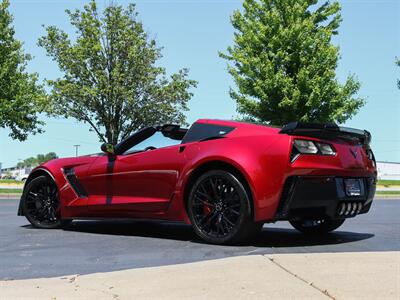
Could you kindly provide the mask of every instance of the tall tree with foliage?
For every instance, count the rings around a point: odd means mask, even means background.
[[[58,157],[55,152],[50,152],[46,154],[39,154],[35,157],[30,157],[22,161],[18,162],[17,166],[18,168],[29,167],[34,167],[50,160],[58,158]]]
[[[15,32],[12,24],[13,18],[9,11],[9,0],[3,0],[0,4],[0,128],[7,128],[11,130],[10,136],[15,139],[21,140],[25,140],[29,134],[33,134],[41,132],[40,125],[44,124],[38,118],[38,113],[44,109],[45,99],[43,89],[37,82],[37,75],[26,72],[26,65],[31,57],[23,52],[22,43],[14,37]]]
[[[56,62],[63,73],[63,78],[48,81],[52,89],[50,97],[53,113],[67,117],[72,117],[90,124],[100,137],[105,133],[107,141],[114,144],[134,131],[144,126],[171,122],[176,123],[185,123],[184,111],[187,110],[187,103],[192,96],[190,88],[196,86],[196,81],[187,79],[188,69],[183,69],[167,78],[165,69],[159,66],[158,61],[162,56],[161,51],[154,40],[149,38],[142,25],[137,19],[137,13],[133,4],[128,5],[126,9],[118,5],[107,6],[101,15],[94,0],[80,10],[66,11],[72,24],[76,29],[76,36],[72,39],[63,31],[53,26],[47,27],[47,35],[39,39],[39,43]]]
[[[243,11],[238,10],[234,12],[231,21],[235,30],[234,45],[219,55],[233,63],[228,68],[237,86],[236,90],[231,90],[230,95],[237,103],[239,112],[246,119],[280,125],[297,120],[308,122],[335,122],[342,123],[353,116],[364,105],[364,100],[355,96],[361,85],[351,74],[343,84],[339,83],[335,73],[339,57],[339,48],[331,43],[332,37],[336,34],[341,21],[340,6],[338,2],[318,4],[318,0],[244,0]]]

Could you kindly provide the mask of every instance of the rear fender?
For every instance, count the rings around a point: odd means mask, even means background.
[[[197,144],[198,149],[197,153],[191,156],[192,163],[189,162],[190,168],[182,171],[182,176],[178,183],[178,192],[182,208],[184,208],[187,195],[185,194],[186,188],[193,173],[200,167],[205,164],[212,162],[221,162],[230,165],[240,173],[246,181],[250,190],[252,198],[252,203],[255,221],[262,221],[272,218],[276,208],[279,196],[284,180],[284,173],[286,170],[290,152],[290,137],[283,135],[277,135],[273,136],[265,136],[236,139],[234,138],[216,141],[209,141]],[[187,217],[183,218],[187,221]]]

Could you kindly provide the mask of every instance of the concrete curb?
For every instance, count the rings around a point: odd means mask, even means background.
[[[374,200],[400,200],[400,193],[397,195],[376,195],[374,198]]]
[[[8,194],[0,194],[0,200],[3,199],[15,199],[19,200],[22,194],[19,194],[12,193]]]

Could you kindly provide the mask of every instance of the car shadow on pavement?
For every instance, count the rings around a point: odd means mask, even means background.
[[[185,241],[190,241],[194,243],[206,244],[197,237],[193,231],[191,226],[180,223],[145,221],[77,221],[64,228],[65,231],[81,232],[106,235],[116,235],[138,237],[144,237]],[[254,239],[236,246],[273,247],[277,248],[284,247],[295,247],[325,245],[341,244],[359,241],[374,237],[374,234],[343,231],[339,230],[322,236],[307,236],[300,233],[293,229],[283,228],[270,228],[264,227],[262,231]]]
[[[374,234],[343,231],[338,230],[324,235],[306,235],[299,233],[296,229],[278,228],[266,228],[264,227],[261,233],[256,236],[250,244],[251,246],[260,247],[273,247],[277,248],[284,247],[294,247],[326,245],[342,244],[364,240],[374,237]]]
[[[75,221],[66,227],[63,227],[65,231],[83,232],[87,233],[107,235],[114,235],[138,237],[144,237],[188,241],[198,239],[192,230],[191,226],[180,223],[153,221],[135,221],[105,220],[103,221]]]

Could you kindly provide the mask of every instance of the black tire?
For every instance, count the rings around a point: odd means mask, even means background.
[[[70,223],[72,220],[61,220],[58,191],[57,187],[53,180],[46,176],[39,176],[28,183],[24,190],[22,198],[22,210],[23,214],[32,225],[37,228],[52,229],[60,228]]]
[[[329,219],[313,220],[309,220],[303,219],[305,220],[293,221],[289,221],[292,226],[299,231],[305,234],[314,235],[320,235],[328,233],[338,228],[344,223],[345,219],[333,220]]]
[[[233,174],[224,170],[211,170],[200,176],[193,185],[190,192],[187,207],[189,217],[194,230],[197,235],[206,242],[216,244],[236,244],[244,241],[252,237],[261,230],[263,224],[254,222],[252,218],[251,202],[251,197],[241,181]]]

